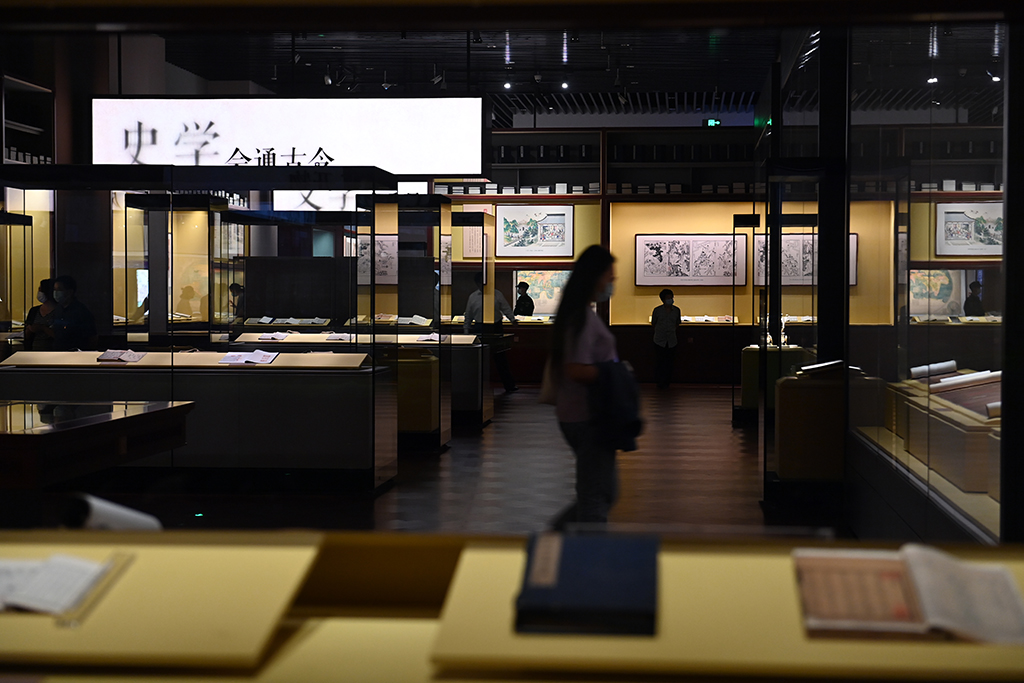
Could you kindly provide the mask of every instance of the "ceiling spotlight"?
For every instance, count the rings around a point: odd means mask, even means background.
[[[927,83],[930,84],[935,84],[938,82],[938,78],[933,76],[927,79]]]
[[[300,61],[301,57],[299,53],[295,53],[293,57],[293,62],[296,64]]]
[[[276,81],[278,77],[277,74],[277,64],[273,65],[273,73],[271,79]]]
[[[328,86],[332,85],[333,82],[331,77],[329,73],[324,75],[324,83],[327,87]]]
[[[384,72],[384,79],[381,85],[383,89],[387,90],[395,84],[388,82],[386,70]]]
[[[989,71],[985,72],[991,77],[992,82],[1000,82],[1001,78],[998,76],[993,74]]]
[[[446,72],[442,70],[442,78],[439,86],[441,90],[446,90],[447,88],[446,76]]]
[[[618,93],[618,97],[619,103],[623,105],[627,104],[627,99],[624,94],[620,93],[619,95]]]
[[[481,34],[479,30],[472,30],[472,43],[483,43]]]
[[[504,81],[503,87],[506,89],[510,89],[511,87],[511,83],[507,81],[505,83]]]
[[[568,82],[564,81],[560,84],[563,89],[567,89],[569,86]]]
[[[541,82],[542,78],[541,74],[540,73],[536,73],[534,76],[534,80],[538,83]]]
[[[436,85],[442,81],[443,75],[437,74],[436,69],[436,64],[433,64],[433,70],[434,74],[430,81],[432,84]]]

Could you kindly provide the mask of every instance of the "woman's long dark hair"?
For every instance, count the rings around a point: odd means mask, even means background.
[[[605,247],[594,245],[583,252],[575,264],[571,275],[563,291],[554,324],[553,345],[551,349],[552,368],[559,373],[565,354],[566,340],[579,334],[586,320],[586,310],[589,306],[600,278],[615,261],[614,257]]]

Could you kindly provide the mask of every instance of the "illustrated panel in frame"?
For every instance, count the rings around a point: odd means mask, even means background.
[[[782,234],[782,285],[787,286],[817,285],[818,261],[817,234]],[[766,239],[764,235],[755,235],[754,240],[754,286],[761,286],[765,285],[766,261]],[[849,238],[849,285],[854,287],[857,283],[858,245],[858,233],[850,233]]]
[[[375,241],[376,245],[374,258],[375,284],[398,284],[398,235],[375,235]],[[371,283],[370,270],[370,235],[358,235],[357,283],[361,285],[367,285]]]
[[[635,284],[639,286],[722,286],[746,284],[746,258],[747,238],[746,234],[641,234],[636,236],[636,259]]]
[[[1003,251],[1003,202],[978,202],[976,203],[940,203],[936,205],[936,256],[1001,256]]]
[[[574,207],[570,205],[498,205],[496,209],[496,223],[498,235],[495,255],[499,257],[573,257],[573,225]]]
[[[940,316],[961,315],[963,311],[963,303],[966,297],[967,283],[966,271],[957,269],[932,269],[928,270],[910,270],[909,275],[908,302],[908,314],[914,316]]]

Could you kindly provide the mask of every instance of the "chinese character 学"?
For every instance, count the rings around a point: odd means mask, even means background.
[[[220,135],[213,130],[215,123],[211,121],[204,126],[195,121],[190,125],[184,122],[174,145],[182,149],[183,153],[175,154],[179,157],[186,157],[192,159],[195,165],[200,165],[202,156],[218,156],[217,152],[205,149]]]

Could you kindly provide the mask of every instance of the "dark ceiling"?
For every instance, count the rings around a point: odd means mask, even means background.
[[[817,39],[816,30],[694,29],[666,31],[565,31],[553,30],[232,34],[165,34],[167,61],[211,81],[250,80],[282,96],[313,97],[457,95],[487,93],[492,99],[496,127],[511,127],[513,113],[545,109],[560,113],[595,114],[752,111],[776,58],[793,65],[786,105],[790,111],[813,111],[817,105]],[[991,78],[1001,75],[1002,45],[996,48],[997,27],[992,23],[959,25],[923,24],[859,28],[851,31],[851,81],[853,110],[917,110],[937,106],[955,106],[988,112],[1002,103],[1002,86]]]

